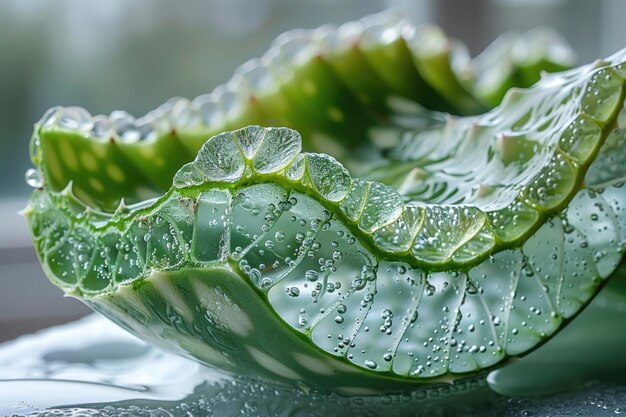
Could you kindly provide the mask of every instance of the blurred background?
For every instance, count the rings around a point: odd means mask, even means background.
[[[476,55],[499,34],[508,30],[525,30],[538,26],[552,26],[570,42],[582,63],[607,55],[626,46],[625,0],[216,0],[191,0],[177,3],[166,0],[1,0],[0,5],[0,341],[53,324],[67,321],[88,313],[88,309],[76,300],[63,298],[62,293],[44,278],[32,248],[24,220],[15,213],[25,205],[29,190],[24,181],[24,171],[29,168],[28,146],[33,124],[50,107],[56,105],[81,105],[95,115],[122,108],[139,117],[173,96],[195,97],[228,80],[236,67],[251,58],[260,56],[279,33],[295,27],[312,28],[328,22],[340,23],[391,7],[400,7],[416,23],[428,21],[440,24],[446,32],[463,40]]]

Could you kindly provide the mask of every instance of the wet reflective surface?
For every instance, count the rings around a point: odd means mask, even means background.
[[[448,416],[613,416],[626,414],[626,354],[623,347],[626,343],[623,321],[626,314],[625,284],[618,278],[569,326],[549,343],[524,359],[489,375],[486,381],[476,380],[435,390],[420,390],[395,395],[351,397],[316,392],[304,386],[297,388],[222,376],[217,372],[185,359],[149,347],[99,316],[91,316],[77,322],[47,330],[0,345],[0,415],[15,416],[308,416]]]

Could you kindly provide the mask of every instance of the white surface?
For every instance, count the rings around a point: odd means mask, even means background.
[[[92,315],[73,323],[44,330],[0,345],[0,415],[35,412],[46,408],[67,406],[72,404],[103,403],[133,399],[157,399],[165,401],[181,400],[193,392],[194,388],[210,376],[207,368],[178,356],[164,353],[151,348],[104,318]]]

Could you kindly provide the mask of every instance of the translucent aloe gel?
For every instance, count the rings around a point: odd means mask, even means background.
[[[375,393],[453,381],[486,372],[543,344],[583,308],[621,263],[626,231],[623,110],[624,52],[576,69],[544,76],[531,88],[519,89],[537,81],[541,70],[563,70],[571,62],[567,51],[551,33],[535,32],[494,44],[476,59],[468,59],[462,46],[433,27],[416,27],[387,13],[340,26],[289,32],[279,37],[263,58],[243,64],[229,83],[191,101],[176,98],[138,120],[123,112],[93,117],[80,108],[52,108],[35,127],[30,183],[37,187],[25,212],[45,272],[56,285],[141,338],[230,373],[255,375],[348,393]]]

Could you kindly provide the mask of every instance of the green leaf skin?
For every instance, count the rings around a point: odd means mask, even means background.
[[[223,114],[211,121],[193,119],[205,115],[179,99],[153,119],[144,138],[127,114],[90,118],[82,109],[53,109],[36,125],[32,159],[44,178],[24,212],[45,272],[56,285],[144,339],[228,372],[251,374],[351,393],[393,391],[416,384],[438,384],[481,374],[543,344],[585,306],[621,262],[626,238],[626,198],[623,169],[613,168],[623,152],[624,50],[603,61],[558,74],[546,75],[530,89],[511,89],[497,108],[478,116],[448,117],[446,123],[409,128],[406,120],[437,119],[444,105],[460,113],[476,111],[483,100],[460,78],[451,84],[436,77],[453,77],[457,72],[435,70],[453,59],[450,46],[428,28],[423,35],[437,38],[411,53],[416,31],[384,15],[337,29],[325,28],[283,36],[270,51],[282,64],[251,63],[246,71],[273,71],[281,81],[259,82],[243,106],[223,110],[224,98],[214,102]],[[383,96],[397,95],[411,62],[413,82],[427,87],[400,101]],[[340,69],[376,61],[350,83]],[[380,128],[373,142],[363,141],[363,132],[378,122]],[[399,141],[389,152],[380,152],[384,134]],[[363,161],[358,177],[351,165],[368,152],[380,156]],[[378,101],[371,103],[360,94],[370,86]],[[260,127],[274,120],[298,129]],[[382,114],[402,121],[386,122],[363,114]],[[325,153],[309,153],[321,141],[329,147]],[[412,98],[431,110],[415,113]],[[335,45],[332,53],[318,49],[327,44]],[[212,96],[195,100],[207,107]],[[401,76],[389,83],[395,67]]]

